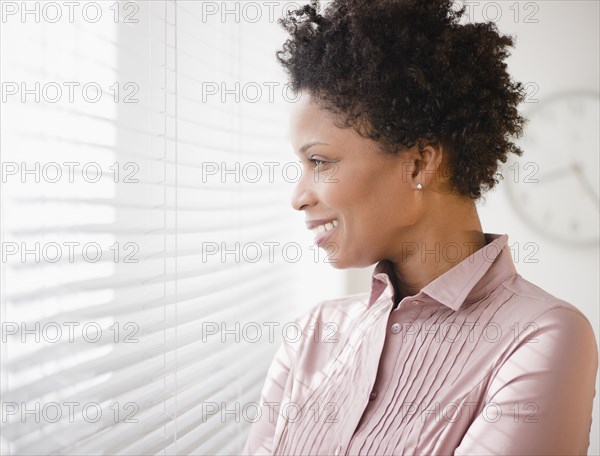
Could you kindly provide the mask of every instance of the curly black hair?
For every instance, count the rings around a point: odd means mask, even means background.
[[[518,113],[517,106],[526,97],[522,83],[511,81],[504,61],[509,55],[508,48],[513,46],[513,38],[499,33],[494,23],[459,23],[466,7],[457,10],[451,0],[335,0],[328,2],[323,12],[318,0],[310,0],[309,4],[289,11],[277,22],[291,35],[275,55],[290,77],[290,86],[295,94],[307,89],[321,107],[335,114],[336,126],[354,128],[360,135],[377,141],[382,151],[390,153],[416,145],[421,148],[424,144],[441,145],[449,152],[449,179],[453,189],[475,201],[498,182],[498,161],[505,163],[509,152],[521,156],[523,151],[510,140],[521,136],[525,120]]]

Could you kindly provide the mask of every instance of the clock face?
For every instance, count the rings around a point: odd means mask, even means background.
[[[501,173],[509,199],[517,213],[535,230],[557,242],[573,245],[596,245],[600,242],[599,225],[600,204],[599,200],[600,146],[600,95],[596,93],[568,93],[528,106],[523,115],[528,121],[525,126],[524,135],[518,143],[524,153],[520,158],[512,153],[506,163],[501,165]]]

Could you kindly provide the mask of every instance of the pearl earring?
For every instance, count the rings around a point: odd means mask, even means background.
[[[420,190],[422,190],[423,186],[421,183],[418,183],[417,185],[417,189]]]

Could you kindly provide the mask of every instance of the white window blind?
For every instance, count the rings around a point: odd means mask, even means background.
[[[241,450],[261,387],[268,366],[282,336],[282,325],[324,297],[341,295],[342,280],[303,230],[303,214],[293,214],[288,200],[299,169],[287,135],[287,114],[294,96],[285,90],[285,78],[273,55],[285,38],[275,21],[283,5],[259,1],[254,11],[237,2],[152,1],[142,2],[85,2],[69,6],[67,2],[3,2],[0,26],[0,78],[2,83],[0,158],[2,165],[1,202],[1,352],[2,454],[236,454]]]

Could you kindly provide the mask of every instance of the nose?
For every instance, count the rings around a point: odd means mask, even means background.
[[[317,201],[316,195],[310,185],[307,185],[307,175],[311,173],[303,173],[299,180],[296,184],[292,194],[291,200],[291,204],[293,208],[299,211],[304,210],[308,207],[315,205]]]

